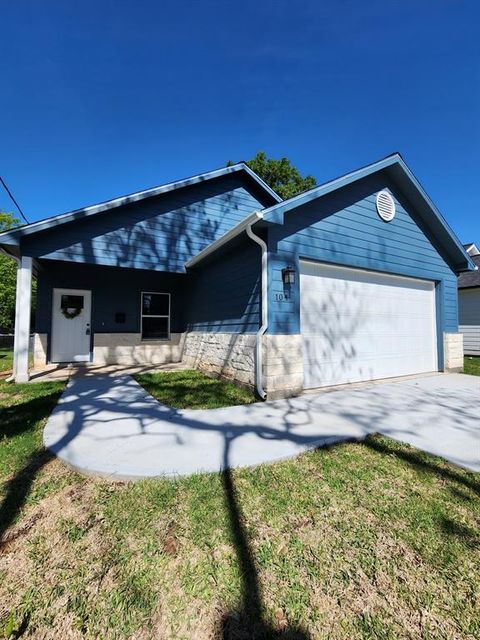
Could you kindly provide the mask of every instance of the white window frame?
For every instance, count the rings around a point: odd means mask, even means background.
[[[171,333],[170,329],[171,325],[171,294],[166,292],[158,291],[141,291],[140,306],[140,314],[141,342],[163,342],[170,341],[171,337]],[[143,317],[155,318],[153,317],[162,318],[168,318],[168,334],[167,338],[143,338]],[[164,295],[168,296],[168,315],[143,315],[143,298],[144,294],[149,295]]]

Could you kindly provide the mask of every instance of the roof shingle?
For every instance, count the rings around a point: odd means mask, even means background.
[[[460,274],[458,281],[458,287],[459,289],[475,287],[480,287],[480,254],[476,254],[478,255],[471,256],[471,258],[478,268],[477,270]]]

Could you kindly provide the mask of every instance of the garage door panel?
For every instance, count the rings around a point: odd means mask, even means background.
[[[434,283],[364,271],[314,263],[301,262],[301,327],[304,343],[304,387],[309,388],[419,373],[436,370],[435,305]]]
[[[395,369],[392,370],[390,355],[351,358],[347,355],[339,359],[332,359],[320,358],[306,361],[304,385],[306,389],[325,386],[365,381],[432,371],[431,361],[420,353],[409,354],[402,357],[395,353]],[[413,370],[411,365],[412,356],[416,358],[416,365]]]

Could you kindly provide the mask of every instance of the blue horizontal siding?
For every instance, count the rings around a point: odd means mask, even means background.
[[[297,208],[285,215],[284,225],[271,227],[268,235],[270,292],[269,307],[269,332],[278,334],[300,332],[299,295],[299,277],[292,291],[285,291],[280,271],[288,264],[296,266],[298,274],[299,259],[308,259],[432,280],[438,283],[438,295],[439,331],[458,331],[457,288],[457,278],[437,247],[433,234],[420,222],[413,209],[391,181],[383,174],[377,174]],[[376,209],[376,194],[382,189],[388,189],[394,198],[396,205],[396,217],[386,224],[378,215]],[[285,293],[290,293],[290,299],[279,300]]]
[[[41,333],[51,334],[52,298],[54,288],[88,289],[92,291],[92,333],[140,333],[140,303],[142,291],[154,291],[171,293],[171,332],[175,333],[190,330],[210,332],[241,333],[257,332],[261,313],[260,304],[260,249],[251,241],[244,239],[223,255],[218,255],[215,260],[186,274],[160,273],[156,271],[114,267],[39,259],[37,305],[35,330]],[[119,324],[115,322],[115,313],[125,313],[125,323]]]
[[[23,239],[21,249],[24,254],[54,260],[160,271],[185,272],[184,263],[202,250],[255,210],[263,208],[266,197],[240,175],[229,175],[221,178],[142,201],[123,206],[100,215],[64,225]]]
[[[185,275],[117,268],[84,264],[80,265],[41,259],[38,277],[37,306],[35,328],[40,333],[51,333],[52,296],[53,288],[70,288],[92,290],[92,331],[99,333],[140,333],[140,303],[142,291],[157,291],[171,294],[171,332],[176,333],[185,331],[186,314],[185,309],[187,295],[187,284],[188,276]],[[119,324],[115,322],[115,313],[125,313],[125,323]]]
[[[260,302],[261,252],[259,247],[249,240],[243,240],[223,253],[216,256],[214,260],[193,270],[188,305],[188,329],[194,331],[237,333],[252,333],[258,330],[261,315]]]

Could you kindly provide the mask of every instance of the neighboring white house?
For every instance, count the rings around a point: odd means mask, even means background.
[[[458,279],[459,326],[459,330],[464,336],[464,353],[467,355],[480,355],[480,251],[474,243],[463,245],[477,266],[477,270],[470,272],[461,274]]]

